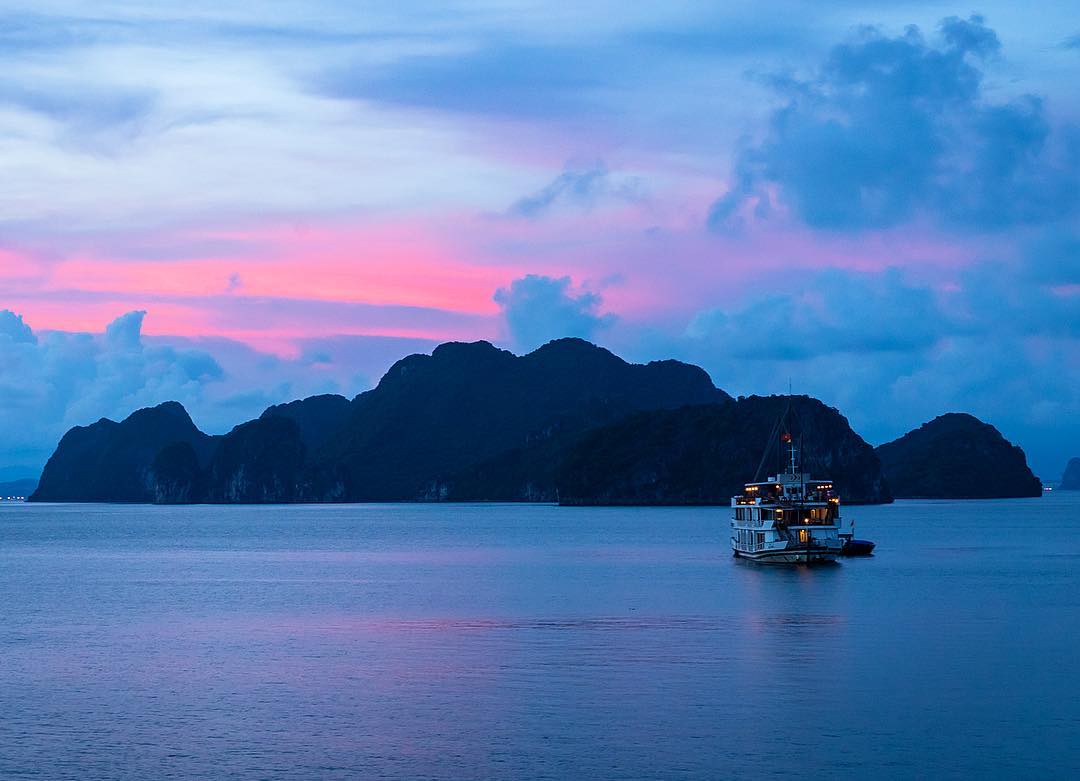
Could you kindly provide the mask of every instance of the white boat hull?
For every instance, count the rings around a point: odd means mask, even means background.
[[[744,551],[733,548],[733,554],[737,557],[763,563],[784,564],[810,564],[832,562],[836,561],[840,554],[839,550],[834,551],[815,548],[807,550],[806,548],[791,548],[779,550]]]

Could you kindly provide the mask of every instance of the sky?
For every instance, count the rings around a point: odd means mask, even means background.
[[[6,0],[0,10],[0,479],[36,474],[65,430],[172,398],[184,403],[201,429],[217,434],[279,402],[327,391],[353,395],[373,386],[395,359],[449,340],[488,340],[521,354],[562,335],[587,338],[633,361],[676,358],[702,365],[732,395],[803,392],[839,408],[872,445],[888,441],[946,411],[971,411],[1024,448],[1037,475],[1053,481],[1080,450],[1080,61],[1080,19],[1071,3],[788,2],[626,2],[277,0],[263,3]]]

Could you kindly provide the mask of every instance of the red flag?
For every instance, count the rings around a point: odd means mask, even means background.
[[[786,443],[787,443],[791,442],[792,438],[791,434],[786,432],[782,434],[782,441]]]

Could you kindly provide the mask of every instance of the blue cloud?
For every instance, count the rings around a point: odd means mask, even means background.
[[[46,331],[38,336],[18,314],[0,309],[0,472],[36,475],[64,432],[73,425],[85,425],[103,417],[121,419],[136,409],[169,400],[181,401],[203,429],[213,434],[227,431],[240,421],[258,416],[267,406],[319,393],[339,393],[351,396],[367,388],[397,359],[412,352],[428,352],[436,345],[434,341],[391,337],[345,336],[297,340],[298,358],[278,357],[226,338],[148,337],[141,332],[147,313],[141,310],[125,313],[110,323],[103,334]]]
[[[955,51],[975,54],[981,57],[985,57],[997,53],[1001,47],[1000,41],[993,30],[985,26],[985,19],[980,15],[973,15],[967,21],[955,16],[945,18],[941,23],[941,33],[947,47]]]
[[[796,49],[812,44],[813,34],[805,23],[792,19],[748,17],[733,19],[726,15],[732,11],[718,4],[712,7],[705,18],[676,28],[665,24],[635,32],[627,37],[624,43],[638,52],[655,48],[663,54],[697,59],[730,57],[734,55],[761,55],[763,51],[772,50]]]
[[[123,417],[136,408],[173,399],[198,407],[208,386],[224,380],[224,370],[207,351],[145,343],[141,333],[145,311],[132,311],[111,322],[102,336],[52,331],[38,337],[19,315],[0,310],[0,467],[15,467],[32,471],[40,468],[62,434],[73,425],[84,425],[104,416]]]
[[[547,6],[473,9],[462,26],[446,25],[424,39],[416,35],[398,50],[414,49],[419,41],[427,50],[374,65],[360,57],[347,67],[330,67],[312,82],[316,90],[333,96],[446,111],[537,120],[552,119],[576,122],[591,117],[650,112],[649,104],[661,101],[663,118],[670,123],[676,105],[681,113],[703,112],[702,93],[695,87],[705,68],[777,51],[805,46],[813,38],[802,18],[762,14],[759,9],[737,9],[714,3],[697,3],[637,7],[623,15],[587,3],[566,7]]]
[[[605,83],[607,70],[602,66],[608,56],[598,50],[555,46],[516,46],[503,44],[485,46],[464,52],[412,56],[377,71],[360,67],[334,70],[322,76],[317,85],[324,93],[343,98],[358,98],[411,106],[463,112],[535,118],[572,115],[588,104],[588,92],[599,88]]]
[[[22,316],[4,308],[0,313],[0,337],[8,339],[11,343],[36,344],[38,339],[30,327],[24,321]]]
[[[532,195],[520,199],[510,206],[508,211],[511,215],[533,218],[545,212],[557,201],[571,201],[579,204],[590,205],[598,194],[608,173],[603,163],[598,162],[589,167],[574,169],[569,167],[546,186]]]
[[[932,46],[914,26],[898,37],[886,37],[874,28],[864,28],[854,40],[833,47],[813,80],[775,79],[771,82],[789,101],[773,114],[766,139],[738,154],[729,192],[715,203],[708,218],[712,228],[737,228],[742,209],[769,203],[769,185],[774,185],[780,199],[812,227],[839,230],[888,227],[924,215],[951,226],[987,229],[1051,221],[1074,213],[1080,200],[1080,147],[1072,131],[1053,139],[1041,99],[1027,95],[1009,103],[991,104],[983,100],[981,63],[998,52],[1001,43],[978,16],[966,20],[950,17],[942,22],[940,43]]]
[[[506,212],[513,217],[539,218],[560,204],[579,208],[590,208],[603,198],[631,201],[641,199],[640,188],[636,179],[615,180],[601,160],[587,165],[567,164],[566,168],[552,181],[536,192],[513,203]]]
[[[124,31],[132,33],[133,27],[125,22],[67,16],[51,16],[28,13],[8,13],[0,17],[0,53],[21,53],[33,51],[61,49],[94,44],[105,38]]]
[[[569,277],[555,278],[537,275],[527,275],[513,281],[509,288],[499,288],[493,298],[500,305],[508,332],[515,347],[521,350],[530,350],[554,339],[565,337],[595,338],[597,333],[614,322],[614,316],[598,314],[602,298],[591,292],[573,293]]]
[[[134,7],[126,19],[112,8],[113,19],[101,14],[93,16],[60,13],[52,14],[17,12],[0,15],[0,53],[23,53],[60,50],[108,44],[194,44],[224,40],[236,44],[317,46],[321,44],[335,46],[390,38],[388,34],[372,33],[364,25],[361,31],[342,30],[329,24],[319,28],[305,13],[303,20],[259,23],[242,21],[227,12],[215,18],[213,14],[184,17],[169,13],[155,17],[154,12]],[[83,10],[76,4],[73,9]]]
[[[145,309],[125,313],[107,325],[105,332],[105,341],[110,347],[122,349],[134,349],[141,346],[141,329],[146,313]]]
[[[800,292],[772,292],[750,300],[739,309],[716,308],[699,313],[688,328],[690,339],[708,341],[725,354],[742,361],[792,361],[845,353],[865,355],[868,361],[873,354],[918,352],[931,348],[944,336],[957,329],[953,318],[941,308],[929,287],[906,283],[898,269],[883,274],[859,273],[829,270],[814,274]]]
[[[1036,282],[1056,286],[1080,285],[1080,232],[1067,229],[1058,229],[1045,232],[1026,247],[1024,259],[1027,270]]]
[[[156,98],[152,92],[117,89],[103,89],[76,83],[65,85],[38,85],[31,89],[20,85],[8,84],[0,88],[0,102],[49,117],[82,132],[93,131],[121,126],[134,126],[150,114],[155,104]]]

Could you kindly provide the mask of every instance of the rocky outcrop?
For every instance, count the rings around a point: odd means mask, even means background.
[[[129,502],[151,502],[157,497],[153,467],[157,455],[168,445],[185,442],[198,457],[206,457],[213,447],[212,438],[197,429],[183,407],[177,402],[166,402],[155,407],[138,410],[120,423],[103,418],[90,426],[73,428],[64,436],[44,469],[37,488],[30,501]]]
[[[205,501],[216,503],[284,503],[297,501],[300,497],[299,487],[302,481],[307,452],[301,437],[300,428],[295,419],[279,416],[268,416],[238,426],[223,437],[205,474]]]
[[[950,498],[954,499],[1030,497],[1042,496],[1042,483],[1029,469],[1023,450],[1006,440],[997,429],[968,414],[950,413],[938,417],[892,442],[879,446],[876,451],[881,461],[886,478],[898,498]]]
[[[671,505],[724,504],[762,468],[761,480],[782,470],[777,446],[767,447],[773,426],[790,402],[793,412],[793,431],[804,453],[803,468],[819,477],[832,479],[847,502],[878,503],[891,501],[891,495],[873,448],[851,429],[846,419],[837,411],[810,397],[749,397],[730,404],[689,407],[675,410],[644,412],[586,434],[572,448],[559,467],[558,492],[562,503],[596,505],[619,504]]]
[[[153,460],[151,467],[151,482],[153,493],[153,502],[161,504],[183,504],[201,501],[204,497],[203,477],[197,453],[189,443],[180,441],[172,443],[164,447]]]
[[[394,364],[374,390],[358,396],[343,427],[314,455],[307,497],[313,500],[379,501],[457,499],[489,499],[528,500],[528,470],[513,470],[504,455],[548,441],[567,438],[642,410],[731,401],[729,396],[715,387],[703,369],[671,360],[635,365],[581,339],[560,339],[520,358],[485,342],[443,344],[430,355],[413,355]],[[498,460],[500,484],[476,480],[475,466]]]
[[[49,461],[31,500],[183,503],[490,500],[549,501],[578,504],[722,504],[757,471],[773,422],[790,404],[811,472],[834,480],[846,502],[887,502],[892,497],[979,498],[1040,495],[1041,484],[1028,468],[1024,454],[992,427],[966,414],[947,414],[874,451],[854,432],[840,413],[809,397],[752,397],[735,401],[715,387],[702,369],[670,360],[635,366],[583,340],[564,338],[520,358],[485,342],[443,344],[430,355],[412,355],[396,363],[375,388],[351,400],[329,394],[268,408],[261,417],[214,438],[199,432],[181,405],[171,402],[136,412],[120,423],[105,420],[67,432]],[[777,472],[769,455],[764,470]]]
[[[136,413],[120,424],[106,420],[67,433],[47,467],[36,500],[75,501],[242,502],[440,500],[454,498],[534,500],[553,496],[553,468],[567,443],[586,431],[642,410],[731,401],[700,368],[668,360],[637,366],[583,340],[563,338],[520,358],[485,342],[443,344],[430,355],[412,355],[394,364],[375,389],[350,400],[328,394],[269,408],[259,419],[240,425],[222,437],[208,437],[196,429],[181,406],[174,402]]]
[[[262,413],[261,419],[276,417],[289,419],[296,423],[301,439],[309,450],[315,450],[323,445],[341,426],[350,414],[351,402],[343,396],[331,394],[325,394],[270,407]]]
[[[1059,490],[1080,490],[1080,458],[1072,458],[1068,463],[1061,479]]]

